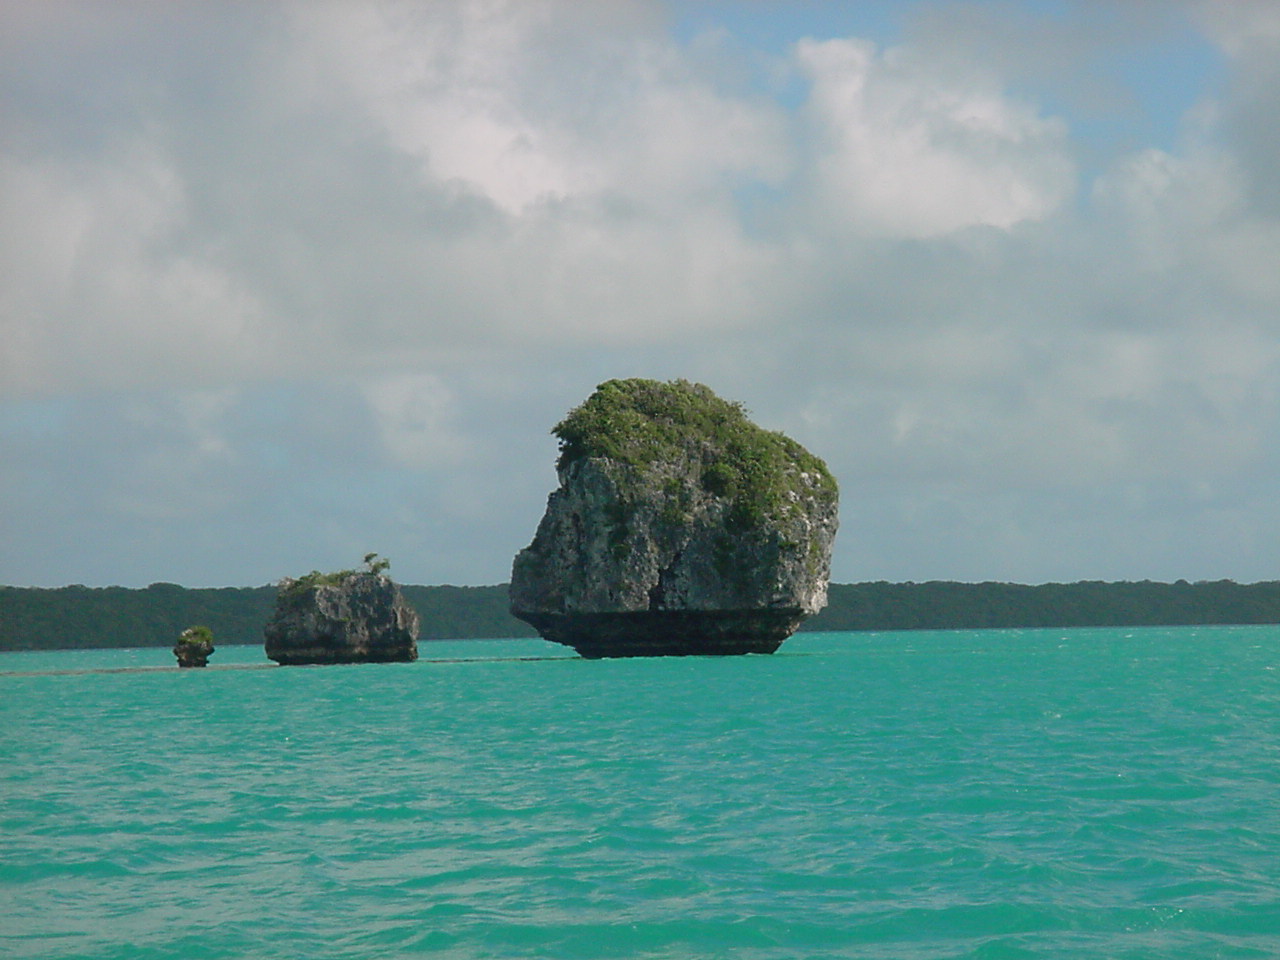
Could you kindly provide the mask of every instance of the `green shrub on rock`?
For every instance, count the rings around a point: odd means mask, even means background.
[[[786,435],[764,429],[751,422],[742,404],[723,400],[707,387],[681,379],[669,382],[637,378],[607,381],[551,430],[560,441],[559,470],[586,458],[604,458],[637,468],[687,459],[704,462],[700,483],[709,494],[733,500],[729,520],[737,529],[753,529],[794,509],[800,499],[819,494],[834,497],[838,488],[825,463]]]
[[[213,634],[209,627],[199,625],[188,628],[181,633],[173,650],[180,668],[203,667],[207,665],[208,657],[214,652]]]

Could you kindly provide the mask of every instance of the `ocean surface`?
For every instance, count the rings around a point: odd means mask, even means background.
[[[775,656],[589,661],[538,640],[423,644],[417,664],[280,668],[266,662],[259,647],[219,647],[206,670],[177,670],[167,649],[0,654],[0,958],[115,960],[326,958],[873,958],[879,960],[954,958],[1280,958],[1280,627],[796,635]]]

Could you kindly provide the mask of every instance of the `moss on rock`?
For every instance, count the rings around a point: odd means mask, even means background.
[[[575,462],[597,457],[638,468],[689,459],[704,463],[700,481],[707,493],[733,501],[727,517],[730,526],[742,530],[754,528],[796,510],[801,498],[811,497],[815,491],[835,497],[838,486],[823,461],[783,434],[763,429],[750,421],[742,404],[723,400],[707,387],[681,379],[669,382],[636,378],[608,380],[551,430],[561,443],[557,466],[562,472]]]

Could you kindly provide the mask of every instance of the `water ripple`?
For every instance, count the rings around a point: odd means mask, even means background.
[[[1280,956],[1280,816],[1274,803],[1280,772],[1280,645],[1269,628],[797,636],[778,657],[585,662],[536,643],[457,645],[427,663],[317,669],[136,670],[122,672],[106,651],[0,664],[0,954],[17,958],[453,958],[946,958],[1238,958]]]

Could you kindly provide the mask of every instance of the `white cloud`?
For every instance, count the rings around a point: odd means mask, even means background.
[[[1123,555],[1129,576],[1160,575],[1176,566],[1176,530],[1222,545],[1269,489],[1280,410],[1280,221],[1267,203],[1278,177],[1265,136],[1279,84],[1266,56],[1269,18],[1213,5],[1232,78],[1188,116],[1181,142],[1114,147],[1076,204],[1078,133],[1007,81],[1059,35],[1052,19],[984,37],[1006,57],[972,54],[988,17],[954,43],[941,22],[887,51],[853,37],[798,42],[780,72],[754,85],[742,49],[709,34],[689,48],[670,38],[656,4],[536,2],[316,3],[218,7],[225,30],[192,30],[193,4],[156,22],[146,6],[88,21],[37,15],[4,50],[29,82],[2,90],[20,119],[0,135],[0,389],[33,405],[0,426],[23,465],[4,464],[0,515],[15,545],[75,540],[69,528],[96,530],[104,571],[145,526],[147,556],[187,563],[197,540],[225,582],[255,582],[383,547],[409,579],[499,580],[531,533],[553,475],[549,427],[603,378],[633,375],[699,378],[827,457],[846,488],[837,577],[1113,575],[1095,565]],[[1039,78],[1060,85],[1107,38],[1102,18],[1070,27],[1070,47]],[[261,545],[244,579],[224,528]],[[1126,38],[1142,33],[1138,6],[1124,16]],[[1204,564],[1174,575],[1238,575]],[[1131,543],[1112,530],[1133,515]],[[1039,541],[1058,561],[1032,563]]]
[[[522,41],[546,20],[549,10],[545,3],[516,4],[472,3],[429,7],[406,3],[296,5],[292,14],[305,39],[298,56],[334,66],[381,125],[396,148],[420,162],[428,178],[463,183],[486,196],[504,210],[515,213],[543,198],[568,195],[593,179],[592,171],[565,154],[553,131],[538,128],[512,98],[525,55]]]
[[[389,2],[354,5],[302,5],[294,10],[304,41],[296,56],[328,63],[384,130],[392,145],[418,161],[429,182],[459,184],[484,196],[507,214],[518,215],[543,202],[608,195],[682,204],[691,191],[719,187],[726,176],[779,176],[787,159],[779,111],[760,102],[725,97],[691,71],[682,54],[657,32],[651,8],[631,2],[601,4],[482,2],[441,5]]]
[[[1171,317],[1191,312],[1193,321],[1221,325],[1260,324],[1280,329],[1280,272],[1273,268],[1280,259],[1280,218],[1252,198],[1257,191],[1280,183],[1274,171],[1250,169],[1239,152],[1222,145],[1224,128],[1206,120],[1202,109],[1182,149],[1176,153],[1150,148],[1120,159],[1094,186],[1093,198],[1100,221],[1127,239],[1123,254],[1142,273],[1182,290],[1184,299],[1170,303]]]
[[[1201,0],[1197,5],[1199,17],[1210,33],[1229,55],[1239,60],[1256,56],[1271,57],[1280,47],[1280,8],[1267,0]]]
[[[467,456],[468,441],[456,434],[452,425],[454,400],[452,393],[440,378],[431,374],[407,374],[380,378],[364,385],[364,390],[384,447],[397,465],[419,470],[435,470],[456,465]]]
[[[1153,148],[1123,158],[1094,185],[1094,200],[1099,206],[1099,213],[1127,233],[1133,243],[1132,252],[1148,271],[1171,271],[1201,257],[1207,233],[1220,230],[1225,222],[1239,211],[1243,201],[1239,172],[1230,156],[1221,151],[1198,146],[1180,155]]]
[[[95,164],[46,162],[40,165],[0,157],[0,209],[11,216],[0,217],[0,313],[8,333],[1,389],[11,395],[60,391],[72,383],[89,388],[155,379],[165,382],[209,383],[252,365],[261,307],[239,281],[205,257],[182,250],[172,238],[187,227],[182,177],[158,151],[144,141],[124,145]]]
[[[1008,229],[1020,223],[1044,219],[1060,207],[1073,191],[1073,168],[1065,150],[1065,126],[1005,96],[978,77],[938,77],[901,49],[880,54],[866,41],[840,39],[799,43],[796,58],[813,85],[809,113],[819,142],[815,176],[816,203],[834,211],[848,230],[913,238],[941,236],[973,225]]]
[[[1199,5],[1200,16],[1209,35],[1217,41],[1228,59],[1230,69],[1223,84],[1218,104],[1217,130],[1228,143],[1239,166],[1249,206],[1254,212],[1274,220],[1280,219],[1280,140],[1275,133],[1275,118],[1280,112],[1280,6],[1266,2],[1229,2],[1210,0]]]

